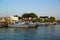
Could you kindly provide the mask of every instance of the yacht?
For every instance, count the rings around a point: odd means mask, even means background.
[[[0,28],[3,27],[8,27],[8,23],[4,22],[0,22]]]
[[[25,22],[20,22],[13,24],[8,24],[9,27],[36,27],[38,25],[32,22],[27,22],[23,21]]]

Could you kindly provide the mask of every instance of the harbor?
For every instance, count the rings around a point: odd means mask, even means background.
[[[25,13],[20,16],[17,15],[9,16],[0,17],[0,26],[3,27],[32,27],[33,28],[39,26],[44,26],[57,25],[59,24],[60,26],[60,20],[55,20],[57,19],[53,16],[48,17],[50,16],[39,16],[38,18],[38,15],[34,13],[30,12],[32,13]]]
[[[37,23],[29,22],[23,22],[19,23],[11,24],[4,23],[0,23],[0,27],[4,28],[2,27],[9,27],[7,28],[14,27],[23,27],[21,28],[26,27],[32,27],[33,28],[39,26],[46,26],[55,25],[59,25],[56,23],[43,23],[35,22]]]
[[[0,0],[0,40],[60,40],[60,0]]]
[[[60,25],[60,21],[56,20],[55,17],[50,17],[50,18],[48,16],[41,16],[39,18],[33,17],[33,15],[32,14],[36,15],[36,14],[32,13],[29,14],[30,16],[28,16],[27,14],[23,14],[23,17],[19,17],[17,15],[11,16],[11,17],[0,17],[0,27],[4,28],[3,27],[31,27],[33,28],[38,26],[50,26],[50,25],[58,25],[59,24]],[[25,15],[27,15],[26,17]],[[32,15],[32,16],[31,16]]]

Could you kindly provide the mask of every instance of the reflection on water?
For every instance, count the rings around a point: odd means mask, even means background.
[[[57,25],[53,26],[46,26],[48,27],[44,26],[41,26],[37,28],[0,28],[0,40],[60,40],[60,25]]]
[[[35,28],[0,28],[0,40],[35,40],[36,38],[37,33],[37,29]]]
[[[38,40],[60,40],[60,32],[57,32],[60,31],[60,25],[59,26],[57,25],[56,26],[48,26],[48,27],[38,27]],[[59,28],[59,29],[56,29]],[[57,31],[57,30],[59,30]],[[59,35],[59,36],[58,36]]]
[[[27,29],[24,34],[24,40],[36,40],[37,32],[37,30],[35,29],[30,28],[32,29]]]

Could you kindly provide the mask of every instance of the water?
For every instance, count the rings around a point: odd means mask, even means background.
[[[37,28],[0,28],[0,40],[60,40],[60,25],[54,25],[56,26],[53,25],[51,26],[40,26]]]

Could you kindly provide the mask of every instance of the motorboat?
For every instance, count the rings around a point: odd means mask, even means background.
[[[0,22],[0,28],[3,27],[8,27],[8,23],[4,22]]]
[[[9,27],[36,27],[37,24],[36,24],[32,22],[21,22],[13,24],[8,24]]]

